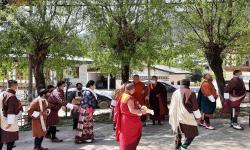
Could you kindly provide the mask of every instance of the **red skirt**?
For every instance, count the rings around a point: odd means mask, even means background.
[[[119,138],[120,150],[136,150],[136,148],[139,143],[141,137],[142,127],[141,121],[139,116],[130,116],[122,114],[121,117],[121,125]]]
[[[94,139],[93,124],[93,114],[91,115],[89,115],[85,109],[81,108],[80,107],[80,112],[79,117],[77,130],[75,138],[76,141],[81,141],[83,142],[87,140],[92,140]]]

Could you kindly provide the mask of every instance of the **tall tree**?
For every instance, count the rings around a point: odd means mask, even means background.
[[[31,59],[32,67],[34,74],[37,89],[45,88],[46,85],[44,73],[45,64],[47,60],[52,59],[60,61],[64,63],[57,62],[60,64],[64,64],[65,60],[66,60],[75,56],[82,56],[83,54],[82,43],[77,34],[82,30],[81,28],[83,24],[82,19],[84,14],[82,7],[69,7],[68,4],[73,4],[77,1],[66,0],[68,1],[55,0],[51,1],[47,0],[35,0],[30,2],[28,7],[22,6],[18,7],[15,13],[9,16],[16,18],[10,27],[5,30],[5,35],[7,39],[12,39],[11,44],[11,49],[10,53],[18,54],[22,54],[22,57],[28,57]]]
[[[107,58],[100,63],[99,63],[101,67],[107,61],[108,68],[115,68],[119,67],[121,71],[122,82],[128,81],[129,79],[131,64],[142,64],[147,62],[147,56],[156,54],[156,49],[160,49],[160,41],[168,38],[163,36],[170,27],[168,19],[166,16],[168,9],[165,9],[165,1],[163,0],[158,1],[150,0],[107,0],[103,1],[97,0],[82,0],[83,4],[86,5],[87,10],[89,17],[89,21],[87,27],[92,36],[91,38],[94,39],[93,45],[95,45],[94,49],[98,49],[97,52],[93,52],[94,54],[98,53],[103,54],[103,58]],[[95,55],[93,59],[95,60],[95,57],[101,57]],[[156,42],[158,39],[158,43]]]
[[[238,49],[234,49],[234,47],[237,42],[239,38],[248,34],[249,32],[249,24],[248,19],[249,4],[247,0],[240,0],[236,1],[230,0],[197,0],[195,1],[191,0],[187,0],[184,2],[180,3],[179,7],[177,7],[177,13],[176,13],[180,20],[179,24],[182,28],[182,30],[186,32],[181,34],[187,34],[185,43],[191,42],[195,44],[198,50],[203,50],[205,56],[207,60],[210,67],[215,74],[220,96],[223,102],[224,83],[225,81],[223,75],[223,61],[226,55],[232,51]]]

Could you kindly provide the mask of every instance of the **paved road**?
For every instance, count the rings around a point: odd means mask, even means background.
[[[240,122],[245,126],[245,131],[237,131],[229,127],[228,120],[220,119],[212,120],[212,123],[214,123],[217,129],[213,131],[207,130],[203,128],[199,127],[200,135],[195,140],[190,148],[192,150],[250,150],[250,129],[248,126],[248,117],[243,117],[245,118],[240,118]],[[87,144],[75,145],[73,137],[74,137],[74,131],[71,130],[71,127],[60,128],[60,132],[58,133],[58,137],[63,138],[65,142],[57,144],[52,144],[49,140],[45,139],[43,145],[50,148],[50,150],[118,150],[119,148],[117,142],[115,141],[114,134],[111,124],[103,124],[99,123],[95,125],[95,136],[96,142],[92,144]],[[143,129],[143,136],[141,140],[139,145],[138,150],[161,150],[159,149],[168,150],[174,150],[174,137],[167,122],[164,122],[164,125],[160,126],[154,126],[149,123],[148,126]],[[33,150],[33,139],[30,131],[20,132],[20,140],[16,143],[17,147],[15,150]]]

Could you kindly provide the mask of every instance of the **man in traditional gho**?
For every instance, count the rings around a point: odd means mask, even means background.
[[[57,142],[55,143],[62,142],[64,141],[59,139],[56,136],[56,127],[59,120],[59,118],[58,113],[62,106],[66,106],[66,108],[73,110],[78,108],[77,106],[69,103],[65,100],[64,93],[64,89],[66,86],[65,81],[59,81],[57,84],[57,88],[51,93],[48,99],[49,104],[51,109],[51,111],[49,115],[47,120],[47,124],[49,128],[49,131],[48,131],[51,136],[52,143],[53,142]]]
[[[233,73],[234,76],[233,77],[228,84],[225,89],[225,94],[224,94],[225,99],[228,99],[228,106],[230,106],[231,110],[231,127],[238,130],[243,130],[243,129],[238,122],[238,116],[240,112],[240,105],[241,103],[244,99],[246,95],[246,90],[245,85],[243,81],[242,74],[241,70],[235,70]],[[225,105],[224,107],[226,107]]]
[[[133,78],[133,82],[135,90],[134,94],[132,96],[138,101],[141,106],[145,106],[144,105],[146,106],[146,102],[145,98],[147,93],[146,94],[146,89],[145,84],[140,81],[139,75],[134,75]],[[141,118],[141,120],[143,124],[143,126],[146,126],[146,121],[147,117],[146,115],[142,115]]]
[[[3,145],[3,144],[7,144],[7,150],[12,150],[15,142],[19,138],[18,135],[19,128],[18,127],[18,117],[20,113],[21,111],[22,113],[22,107],[20,102],[17,98],[15,94],[18,87],[18,85],[17,81],[13,80],[9,80],[8,83],[8,89],[0,95],[0,115],[1,119],[0,124],[1,124],[0,135],[0,149],[2,149]]]
[[[170,106],[169,111],[169,122],[172,127],[172,129],[176,135],[176,150],[184,150],[188,149],[188,148],[196,136],[198,136],[198,131],[197,122],[200,122],[201,118],[201,113],[200,113],[195,93],[191,90],[189,88],[190,84],[190,80],[186,79],[185,79],[181,81],[181,88],[174,92],[172,97]],[[185,139],[184,143],[181,142],[182,136],[183,133],[185,135]]]
[[[83,92],[82,87],[84,86],[80,83],[77,83],[76,86],[76,91],[74,92],[74,96],[72,102],[72,104],[76,105],[80,107],[80,103],[83,98]],[[74,130],[77,129],[78,122],[79,116],[79,110],[74,110],[76,111],[72,111],[71,116],[72,114],[73,122],[73,128]]]
[[[216,100],[218,96],[216,92],[216,90],[212,82],[213,80],[212,76],[210,74],[206,74],[202,77],[204,78],[204,82],[201,85],[198,95],[198,101],[200,110],[202,113],[202,119],[200,123],[200,125],[206,128],[207,129],[212,130],[216,129],[211,125],[210,120],[210,118],[212,118],[216,108]]]
[[[42,147],[42,143],[47,131],[46,126],[46,120],[49,113],[48,107],[49,107],[47,100],[47,99],[49,95],[49,91],[45,89],[41,89],[43,90],[40,90],[39,97],[33,100],[28,111],[29,116],[32,117],[32,131],[34,139],[34,150],[48,150],[48,148],[46,148]]]

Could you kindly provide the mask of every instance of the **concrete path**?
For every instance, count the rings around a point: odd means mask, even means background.
[[[245,131],[237,131],[229,127],[228,120],[220,119],[212,120],[212,123],[215,124],[216,130],[212,131],[199,127],[200,136],[195,139],[190,149],[193,150],[250,150],[250,129],[248,126],[248,117],[240,118],[240,122],[245,126]],[[92,144],[82,144],[78,145],[74,144],[74,135],[75,131],[72,131],[71,127],[60,128],[60,132],[58,132],[58,137],[65,139],[63,143],[56,144],[52,143],[46,138],[42,146],[47,147],[51,150],[118,150],[119,148],[114,136],[114,132],[111,124],[103,124],[99,123],[95,125],[95,136],[96,142]],[[143,135],[139,145],[138,150],[174,150],[174,137],[170,128],[170,125],[165,121],[163,126],[154,126],[150,123],[148,123],[148,126],[143,129]],[[16,142],[17,148],[16,146],[15,150],[33,150],[33,139],[30,131],[20,132],[20,140]]]

